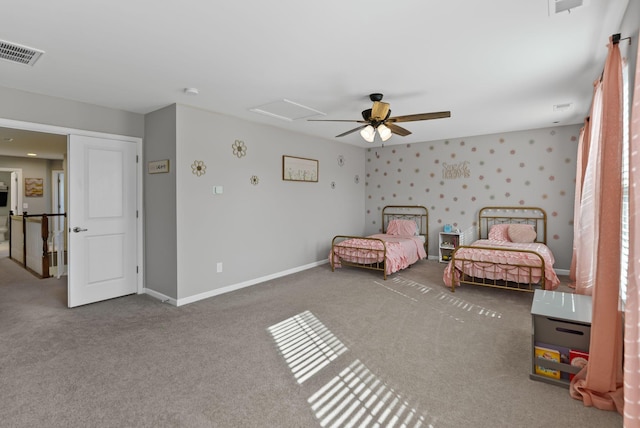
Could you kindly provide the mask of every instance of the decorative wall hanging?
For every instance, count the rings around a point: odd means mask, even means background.
[[[259,184],[259,178],[255,175],[253,175],[250,179],[251,184],[254,185],[254,186]]]
[[[239,158],[240,158],[246,155],[247,149],[244,142],[240,140],[235,140],[235,141],[232,145],[233,150],[233,154]]]
[[[168,173],[170,169],[169,166],[169,159],[164,160],[152,161],[148,162],[148,174],[167,173]]]
[[[301,158],[284,155],[283,156],[282,179],[286,181],[318,182],[318,161],[311,159]]]
[[[25,197],[43,197],[43,178],[24,178],[25,192]]]
[[[470,177],[469,162],[465,161],[457,164],[450,165],[446,163],[441,164],[443,168],[442,173],[442,179],[449,179],[466,178]]]
[[[201,161],[195,160],[193,164],[191,165],[192,171],[193,174],[198,176],[199,177],[205,174],[206,172],[206,166],[203,161]]]
[[[345,161],[344,157],[343,155],[339,155],[337,158],[337,161],[338,165],[342,167],[344,165]]]

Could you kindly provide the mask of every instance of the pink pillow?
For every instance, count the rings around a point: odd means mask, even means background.
[[[510,224],[508,230],[508,235],[511,241],[517,243],[534,243],[537,237],[537,233],[531,224]]]
[[[492,240],[501,241],[510,241],[508,233],[509,224],[496,224],[491,226],[490,231],[489,229],[488,239]]]
[[[390,235],[413,236],[417,235],[417,224],[412,220],[400,220],[396,219],[390,221],[388,225],[386,233]]]

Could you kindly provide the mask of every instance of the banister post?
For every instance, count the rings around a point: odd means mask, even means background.
[[[27,212],[23,210],[22,222],[23,220],[23,265],[26,269],[27,265],[27,251],[26,247],[27,239],[26,226]]]
[[[42,249],[43,253],[42,258],[42,277],[47,279],[50,275],[49,274],[48,246],[49,229],[48,224],[48,216],[44,213],[41,218],[41,236],[43,243]]]

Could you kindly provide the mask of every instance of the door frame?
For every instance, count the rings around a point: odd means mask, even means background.
[[[136,154],[138,161],[136,167],[136,183],[137,195],[136,202],[137,208],[136,265],[138,266],[137,285],[137,294],[144,294],[144,237],[143,233],[144,229],[143,200],[143,170],[142,165],[143,139],[139,137],[135,137],[112,134],[51,125],[0,118],[0,127],[12,128],[24,130],[69,136],[71,134],[110,139],[134,143],[136,144]],[[69,175],[68,164],[66,174]]]
[[[13,210],[12,202],[16,201],[16,210],[14,210],[14,215],[21,215],[23,210],[23,195],[22,186],[16,185],[13,181],[10,183],[10,198],[12,198],[8,202],[11,206],[11,210]],[[22,181],[22,168],[0,167],[0,171],[4,172],[8,172],[15,173],[18,181],[20,184]]]
[[[65,184],[66,176],[64,170],[51,170],[51,192],[52,190],[51,199],[51,213],[58,214],[65,211],[67,210],[66,191],[66,182]],[[64,225],[64,219],[59,217],[53,222],[55,223]],[[58,184],[61,176],[62,176],[62,189],[63,191],[61,195],[60,188],[61,186]],[[60,206],[60,201],[62,199],[63,203]],[[65,162],[66,165],[66,159]]]

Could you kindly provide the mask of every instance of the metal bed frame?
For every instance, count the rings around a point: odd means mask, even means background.
[[[504,248],[499,248],[479,246],[458,246],[451,257],[452,269],[451,291],[455,292],[456,270],[460,274],[459,283],[505,289],[532,292],[539,288],[545,289],[545,262],[542,256],[535,251]],[[528,224],[532,225],[537,234],[535,242],[546,244],[547,234],[547,214],[542,208],[534,207],[508,207],[491,206],[480,209],[478,216],[478,239],[487,239],[491,226],[499,224]],[[470,248],[489,250],[497,250],[505,252],[530,253],[536,255],[540,261],[539,266],[530,266],[526,265],[482,262],[482,265],[474,260],[459,255],[458,251]],[[517,281],[509,281],[502,279],[489,279],[501,276],[497,272],[499,266],[502,271],[508,271],[515,274]],[[482,271],[481,276],[472,276],[465,274],[465,266],[469,266],[475,263],[476,268]],[[533,281],[533,269],[540,270],[540,282]]]
[[[382,248],[378,249],[366,249],[367,252],[376,254],[375,259],[380,260],[372,263],[359,263],[346,260],[336,254],[342,266],[346,266],[379,271],[383,273],[384,280],[388,279],[385,267],[386,255],[386,245],[384,241],[378,238],[364,237],[360,236],[338,235],[333,238],[330,256],[330,260],[332,272],[335,271],[334,256],[334,249],[338,244],[341,248],[356,251],[363,249],[354,244],[353,246],[343,243],[350,239],[360,239],[369,241],[380,242]],[[418,226],[419,235],[424,237],[424,245],[425,251],[428,255],[428,212],[427,208],[423,206],[395,205],[389,205],[382,208],[382,228],[381,232],[385,233],[391,220],[398,219],[415,221]]]

